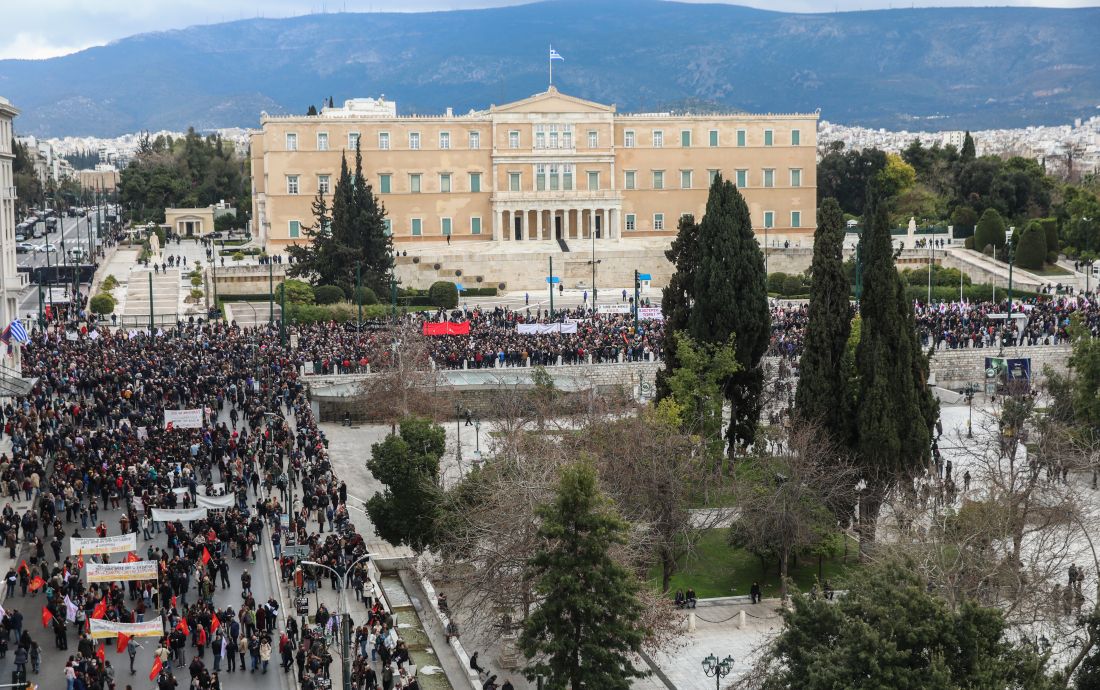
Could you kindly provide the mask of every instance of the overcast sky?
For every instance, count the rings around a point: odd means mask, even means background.
[[[40,59],[66,54],[138,33],[255,17],[282,17],[329,11],[411,11],[461,9],[518,4],[524,0],[134,0],[0,0],[3,30],[0,34],[0,58]],[[878,0],[740,0],[734,3],[768,9],[804,12],[823,12],[917,6],[946,6],[1003,5],[1057,7],[1086,7],[1100,5],[1100,0],[1000,0],[993,2],[978,0],[917,0],[913,2]]]

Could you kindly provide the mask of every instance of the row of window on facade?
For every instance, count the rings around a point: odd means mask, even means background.
[[[574,149],[573,125],[536,125],[532,145],[536,149]],[[481,131],[469,131],[467,135],[467,147],[471,150],[481,149]],[[651,147],[660,148],[665,146],[665,130],[656,129],[651,131]],[[391,132],[378,132],[377,137],[377,149],[382,150],[391,150]],[[633,148],[637,146],[638,138],[635,130],[624,130],[622,147]],[[422,148],[422,137],[420,132],[408,132],[408,150],[418,150]],[[316,136],[316,151],[326,151],[330,149],[328,132],[318,132]],[[447,150],[452,148],[451,132],[445,131],[438,134],[438,149]],[[521,131],[511,129],[508,133],[509,148],[521,149]],[[298,133],[290,132],[285,135],[286,151],[298,151]],[[748,147],[748,129],[736,129],[735,142],[737,147]],[[693,147],[693,130],[680,130],[680,147]],[[590,129],[587,133],[588,148],[599,148],[599,131]],[[762,145],[766,147],[774,146],[775,132],[771,129],[764,129],[762,136]],[[720,130],[710,129],[707,140],[710,147],[720,147]],[[354,150],[360,143],[360,133],[352,132],[347,135],[347,148]],[[790,132],[790,146],[800,146],[800,130],[793,128]]]
[[[536,164],[534,168],[535,191],[574,191],[575,170],[573,164]],[[649,189],[656,190],[675,189],[667,184],[665,170],[652,170]],[[424,175],[420,173],[409,173],[406,193],[424,193]],[[453,173],[438,173],[438,193],[456,192]],[[385,194],[394,193],[393,173],[380,173],[377,193]],[[625,170],[622,189],[631,190],[643,189],[638,184],[638,170]],[[679,189],[695,189],[694,170],[679,170]],[[776,186],[776,170],[771,168],[761,169],[760,187],[771,188]],[[467,191],[471,193],[482,193],[482,172],[469,173]],[[516,192],[523,191],[522,172],[508,172],[508,191]],[[600,171],[587,171],[586,179],[588,191],[598,191],[602,189]],[[734,181],[738,188],[750,188],[750,175],[747,169],[734,170]],[[287,194],[296,195],[301,192],[300,175],[286,175]],[[802,186],[802,168],[789,168],[788,173],[789,187],[796,188]],[[317,190],[322,194],[329,194],[331,190],[331,175],[317,175]],[[707,170],[708,187],[713,181],[719,170]]]
[[[424,222],[422,218],[410,218],[409,231],[411,236],[424,236]],[[440,236],[451,236],[454,228],[453,218],[443,217],[440,221]],[[303,227],[301,221],[291,220],[288,227],[289,238],[296,239],[302,236]],[[478,216],[472,216],[469,223],[469,235],[482,235],[482,219]],[[637,214],[629,213],[624,214],[626,232],[639,230]],[[664,213],[654,213],[652,220],[652,229],[657,232],[666,230]],[[770,229],[775,227],[775,211],[768,210],[763,212],[763,229]],[[801,228],[801,211],[790,211],[790,228],[795,229]],[[392,235],[392,219],[386,218],[384,222],[386,235]],[[681,217],[689,214],[684,213]]]

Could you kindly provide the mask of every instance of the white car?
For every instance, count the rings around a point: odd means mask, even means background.
[[[27,253],[36,251],[36,245],[26,242],[19,242],[16,247],[17,253]]]
[[[42,253],[56,252],[57,250],[54,244],[50,243],[39,245],[36,246],[36,251]]]

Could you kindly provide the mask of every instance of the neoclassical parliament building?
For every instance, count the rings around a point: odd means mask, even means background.
[[[415,248],[416,243],[450,241],[454,247],[491,253],[496,246],[518,251],[512,243],[582,240],[625,245],[632,238],[672,238],[683,213],[702,219],[710,181],[717,172],[734,182],[745,195],[758,236],[795,241],[811,237],[816,225],[816,114],[720,114],[618,113],[615,107],[568,96],[552,88],[526,99],[465,114],[398,115],[395,102],[383,99],[354,99],[311,116],[261,116],[261,127],[251,137],[254,221],[268,252],[282,253],[289,244],[304,241],[304,229],[312,223],[311,203],[318,192],[330,194],[339,175],[341,156],[347,154],[351,165],[357,143],[362,153],[364,175],[386,207],[388,226],[398,250]]]

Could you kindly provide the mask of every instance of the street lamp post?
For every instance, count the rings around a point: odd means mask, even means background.
[[[711,654],[704,659],[702,663],[704,672],[708,677],[714,677],[716,681],[716,690],[720,690],[721,679],[729,675],[733,668],[734,660],[732,656],[728,656],[720,662],[715,655]]]
[[[478,457],[480,457],[479,434],[481,422],[480,423],[480,418],[476,418],[474,422],[475,432],[475,451]]]
[[[332,572],[341,583],[340,598],[341,613],[342,681],[343,690],[352,690],[350,659],[350,639],[351,627],[350,610],[347,603],[348,576],[359,563],[373,555],[368,553],[361,556],[348,567],[343,575],[331,567],[315,561],[307,560],[300,561],[305,565],[320,567]]]
[[[460,475],[462,471],[462,457],[461,434],[461,427],[462,415],[461,406],[456,401],[455,405],[456,421],[456,458],[459,469]]]
[[[968,422],[967,437],[972,439],[972,402],[976,392],[976,388],[973,383],[968,383],[964,392],[968,405]]]

